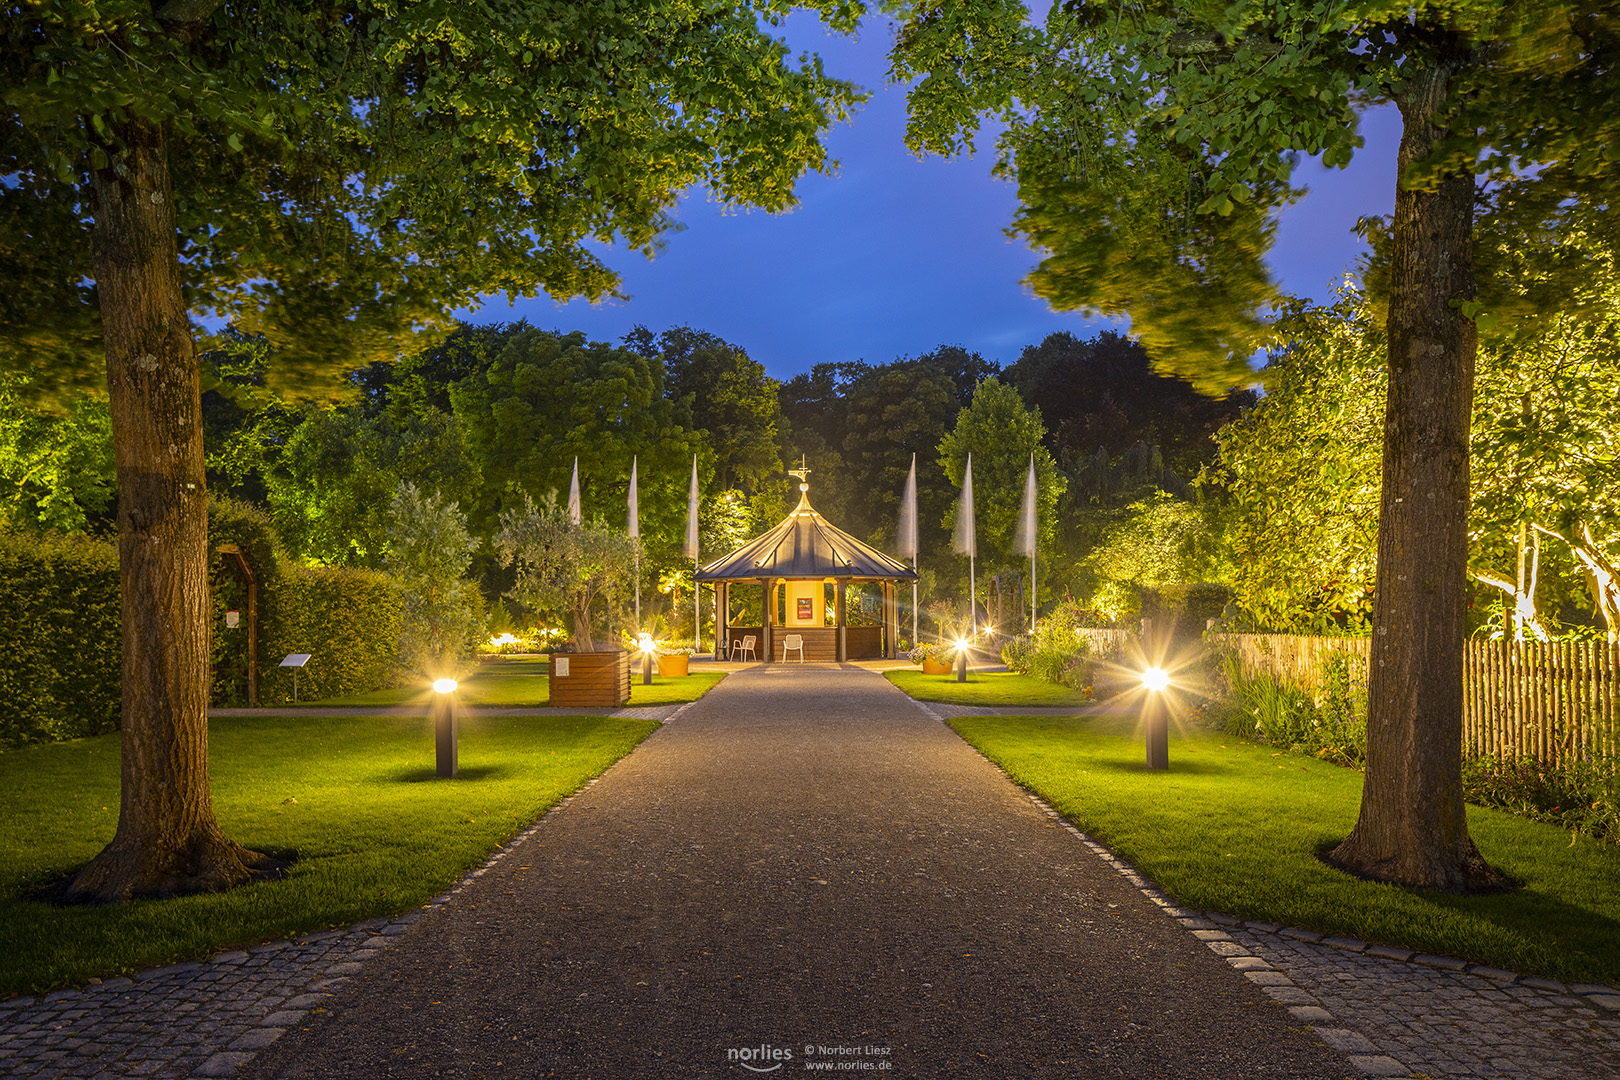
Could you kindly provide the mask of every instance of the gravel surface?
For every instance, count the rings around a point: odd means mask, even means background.
[[[255,1077],[699,1077],[830,1070],[902,1077],[1330,1078],[1366,1072],[1190,933],[940,723],[875,674],[854,668],[778,665],[736,672],[519,842],[335,990],[326,1008],[260,1052],[236,1074]]]

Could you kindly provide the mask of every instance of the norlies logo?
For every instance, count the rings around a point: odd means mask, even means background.
[[[784,1064],[792,1060],[794,1053],[789,1049],[762,1044],[756,1047],[728,1048],[726,1052],[727,1062],[734,1062],[751,1071],[761,1073],[772,1072],[782,1068]]]

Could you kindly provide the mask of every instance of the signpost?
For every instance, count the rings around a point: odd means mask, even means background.
[[[288,654],[278,666],[292,668],[293,686],[293,704],[297,704],[298,698],[297,681],[298,671],[305,666],[311,658],[312,654]]]

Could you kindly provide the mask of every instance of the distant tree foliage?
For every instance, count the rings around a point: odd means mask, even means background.
[[[1539,332],[1526,325],[1487,336],[1480,346],[1470,444],[1474,502],[1470,514],[1471,628],[1530,637],[1596,625],[1613,636],[1620,592],[1612,569],[1620,560],[1620,304],[1607,321],[1546,311]],[[1298,309],[1278,326],[1288,341],[1265,369],[1267,394],[1255,407],[1220,433],[1221,466],[1213,473],[1232,505],[1230,537],[1237,604],[1257,627],[1313,631],[1359,623],[1369,615],[1374,581],[1385,375],[1382,332],[1364,296],[1351,291],[1330,307]],[[1588,263],[1588,274],[1602,278],[1610,262],[1601,256]]]
[[[401,666],[433,679],[455,674],[481,629],[483,604],[476,583],[464,578],[476,544],[456,503],[434,493],[423,492],[408,480],[399,482],[389,503],[388,550],[384,567],[398,578],[403,602],[399,642]]]
[[[670,328],[655,338],[647,328],[639,326],[623,339],[627,347],[662,364],[666,382],[665,394],[685,410],[716,462],[715,480],[722,490],[736,489],[750,496],[781,476],[781,409],[777,382],[743,350],[711,334],[688,327]]]
[[[1027,347],[1003,375],[1033,408],[1038,406],[1048,430],[1047,445],[1064,469],[1074,475],[1101,449],[1108,458],[1118,457],[1139,442],[1158,449],[1167,468],[1188,480],[1215,457],[1214,432],[1256,399],[1253,390],[1236,389],[1219,398],[1201,394],[1184,378],[1158,373],[1146,348],[1139,342],[1108,330],[1092,339],[1082,342],[1066,331],[1049,334],[1040,344]]]
[[[113,461],[110,418],[105,395],[83,390],[65,393],[54,403],[42,403],[19,376],[0,373],[0,526],[38,530],[83,531],[93,524],[107,524],[113,504],[116,479]]]

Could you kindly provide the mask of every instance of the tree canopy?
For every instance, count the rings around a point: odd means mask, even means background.
[[[970,0],[909,5],[893,56],[893,73],[912,82],[908,143],[917,150],[951,153],[969,146],[986,116],[1002,123],[997,170],[1017,183],[1020,207],[1013,226],[1044,253],[1030,285],[1057,306],[1128,316],[1158,363],[1211,390],[1249,382],[1248,359],[1264,339],[1263,308],[1277,298],[1264,264],[1280,209],[1298,195],[1293,173],[1303,154],[1343,166],[1358,146],[1357,112],[1371,103],[1393,102],[1404,121],[1388,247],[1387,368],[1367,775],[1358,825],[1331,857],[1350,871],[1394,881],[1459,890],[1502,886],[1468,837],[1461,792],[1461,673],[1466,611],[1469,426],[1477,320],[1497,317],[1478,296],[1474,259],[1476,176],[1510,189],[1525,219],[1605,218],[1610,229],[1620,165],[1620,88],[1611,77],[1620,37],[1611,5],[1539,0],[1337,4],[1313,0],[1226,4],[1055,3],[1039,25],[1016,0]]]
[[[780,211],[794,205],[793,183],[805,171],[831,168],[819,133],[847,116],[861,94],[847,83],[824,76],[815,57],[791,64],[786,46],[759,26],[794,6],[783,3],[594,5],[528,0],[454,7],[341,3],[312,8],[221,0],[160,5],[114,0],[90,8],[68,3],[30,4],[9,15],[0,77],[8,120],[0,152],[13,183],[0,188],[0,230],[13,260],[0,331],[5,360],[42,376],[89,370],[101,353],[89,235],[95,209],[84,183],[97,170],[118,167],[134,122],[163,130],[168,141],[182,273],[190,309],[266,335],[279,351],[271,383],[300,386],[394,353],[405,336],[422,327],[450,327],[449,312],[486,294],[602,297],[616,293],[619,278],[588,245],[618,241],[632,251],[656,252],[677,195],[697,184],[722,202]],[[851,29],[854,12],[839,4],[811,2],[837,29]]]
[[[701,185],[722,203],[786,210],[802,173],[832,167],[820,135],[860,99],[852,85],[825,77],[815,57],[789,62],[785,45],[764,29],[794,6],[774,0],[714,5],[677,0],[631,5],[505,0],[491,3],[383,5],[357,0],[310,6],[207,0],[51,2],[8,7],[0,59],[0,242],[8,285],[0,305],[0,364],[27,372],[35,386],[84,380],[104,354],[119,491],[117,504],[124,613],[123,766],[118,833],[69,890],[102,901],[239,884],[268,862],[225,837],[212,813],[207,768],[207,508],[200,370],[191,319],[210,314],[267,339],[279,358],[262,375],[268,386],[318,392],[364,361],[390,357],[418,330],[448,330],[452,311],[488,294],[604,297],[619,281],[590,245],[655,251],[681,193]],[[851,30],[859,10],[835,0],[807,3],[837,29]]]

